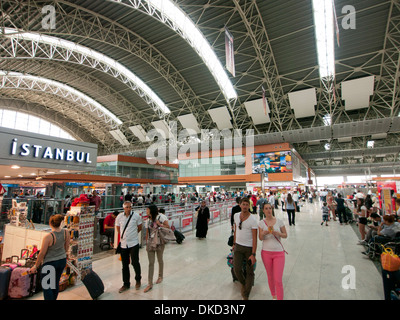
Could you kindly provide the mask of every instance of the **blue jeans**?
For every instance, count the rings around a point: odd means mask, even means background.
[[[44,301],[45,300],[57,300],[58,295],[59,291],[59,282],[62,274],[66,265],[66,258],[62,259],[45,263],[42,267],[41,279],[43,282],[43,278],[49,274],[47,273],[43,273],[43,268],[46,266],[50,266],[54,267],[55,271],[55,288],[51,289],[52,288],[48,289],[43,288]]]

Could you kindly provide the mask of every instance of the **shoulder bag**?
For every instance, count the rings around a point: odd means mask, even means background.
[[[120,254],[121,252],[121,241],[123,237],[127,227],[130,221],[133,214],[134,213],[130,214],[130,216],[125,226],[119,242],[115,252],[116,254]]]

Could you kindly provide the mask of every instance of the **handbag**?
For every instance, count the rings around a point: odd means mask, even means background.
[[[159,227],[159,229],[160,237],[164,239],[164,241],[175,241],[176,239],[174,232],[171,229],[163,227]]]
[[[232,248],[234,240],[233,229],[231,233],[231,234],[228,240],[228,246],[231,246]]]
[[[131,214],[124,228],[123,232],[121,236],[121,240],[122,240],[123,237],[127,227],[130,221],[133,214]],[[121,241],[118,244],[117,249],[116,247],[116,252],[114,253],[119,254],[120,254],[122,250],[121,245]]]
[[[165,240],[160,235],[160,228],[154,228],[150,235],[150,236],[147,242],[146,247],[147,251],[156,251],[159,249],[161,249],[162,245],[165,244]]]
[[[383,269],[390,272],[397,271],[400,269],[400,258],[395,254],[391,248],[387,248],[382,245],[383,253],[382,251],[381,258],[381,264]]]

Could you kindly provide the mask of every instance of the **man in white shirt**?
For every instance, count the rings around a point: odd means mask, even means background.
[[[122,293],[130,288],[130,277],[129,262],[131,262],[135,272],[136,290],[140,289],[141,283],[141,269],[139,261],[139,239],[138,235],[142,228],[142,220],[139,214],[132,211],[132,204],[129,200],[123,203],[124,213],[117,216],[115,223],[118,233],[121,238],[120,240],[121,244],[121,252],[122,270],[123,286],[119,289],[119,293]]]
[[[240,202],[241,212],[236,213],[234,217],[234,231],[233,260],[234,271],[238,280],[242,285],[241,293],[244,300],[248,300],[250,292],[254,282],[254,265],[256,261],[257,241],[257,237],[258,225],[256,220],[253,215],[250,214],[250,200],[244,197]],[[246,264],[246,276],[245,278],[242,271],[244,260]]]
[[[365,195],[359,190],[358,190],[354,197],[357,199],[360,198],[361,199],[365,199]]]

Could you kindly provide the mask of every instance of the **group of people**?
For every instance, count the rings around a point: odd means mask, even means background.
[[[142,219],[140,215],[132,210],[132,202],[126,201],[123,205],[124,212],[120,214],[114,212],[107,217],[111,218],[105,223],[105,227],[110,229],[114,222],[118,233],[120,234],[120,253],[122,264],[122,277],[123,285],[119,290],[120,294],[130,288],[130,270],[129,265],[132,264],[135,274],[136,283],[135,287],[138,291],[141,286],[141,267],[139,259],[139,233],[143,227]],[[34,266],[30,270],[31,273],[37,273],[39,269],[41,278],[48,276],[46,265],[50,265],[54,267],[55,271],[55,283],[57,284],[60,280],[61,275],[66,266],[70,238],[68,232],[63,226],[64,216],[60,214],[52,215],[49,222],[52,231],[45,236],[42,242],[40,252]],[[146,228],[146,236],[147,244],[146,248],[149,262],[148,279],[148,283],[144,290],[145,293],[152,289],[154,272],[155,257],[157,257],[159,267],[158,272],[158,277],[155,283],[158,284],[162,282],[163,278],[163,255],[165,243],[160,242],[155,246],[150,246],[151,240],[155,235],[158,228],[162,227],[169,229],[168,218],[154,205],[150,205],[147,209],[147,214],[148,218]],[[44,300],[56,300],[59,292],[59,286],[57,285],[53,288],[43,288]]]
[[[236,198],[237,205],[232,208],[231,222],[233,234],[233,271],[241,286],[241,295],[244,300],[248,300],[254,281],[254,272],[258,242],[261,241],[261,258],[267,274],[269,287],[272,298],[276,300],[282,300],[284,296],[282,279],[285,263],[285,250],[281,240],[287,238],[288,234],[284,222],[275,216],[275,200],[273,194],[264,198],[261,194],[254,202],[252,193],[241,197]],[[122,265],[122,286],[118,291],[122,293],[130,289],[131,283],[130,264],[132,264],[135,275],[135,289],[140,291],[142,278],[141,265],[139,259],[139,234],[144,227],[146,231],[146,248],[148,260],[148,282],[143,292],[148,292],[153,288],[155,263],[156,257],[158,262],[158,274],[155,284],[162,283],[164,274],[164,263],[163,258],[165,243],[159,239],[159,233],[161,229],[170,229],[169,223],[164,210],[151,203],[147,208],[147,221],[145,227],[140,215],[133,210],[132,201],[123,201],[123,213],[114,212],[107,217],[104,225],[105,229],[112,230],[115,226],[120,238],[120,254]],[[69,245],[69,238],[66,232],[62,227],[63,216],[58,214],[51,217],[50,224],[52,231],[44,238],[39,256],[31,272],[37,272],[39,266],[49,264],[55,267],[58,281],[66,265],[66,256]],[[361,245],[371,241],[379,241],[377,237],[393,237],[399,230],[399,223],[395,221],[395,216],[381,216],[372,208],[365,205],[366,199],[358,194],[354,211],[357,216],[361,235]],[[342,209],[347,204],[339,193],[335,197],[328,193],[323,206],[324,223],[328,221],[331,215],[335,221],[337,212],[340,223],[347,223],[346,216]],[[200,239],[206,238],[210,219],[210,212],[204,199],[195,210],[197,219],[196,230],[196,237]],[[294,212],[297,205],[291,194],[287,193],[279,198],[288,214],[289,225],[294,225]],[[44,299],[57,299],[58,291],[58,286],[54,289],[44,289]],[[259,220],[251,209],[255,202],[259,210]],[[368,230],[364,229],[369,216],[373,221]]]
[[[236,277],[241,284],[241,295],[244,300],[248,300],[254,281],[254,268],[256,261],[257,244],[258,240],[262,241],[261,257],[268,276],[268,282],[271,294],[274,300],[283,300],[283,284],[282,279],[285,261],[285,251],[280,239],[287,237],[287,232],[283,221],[274,216],[274,206],[267,202],[262,203],[261,209],[264,218],[258,221],[250,211],[251,204],[249,199],[245,197],[237,200],[240,210],[234,207],[232,210],[233,222],[233,244],[232,248],[233,254],[233,270]]]
[[[135,281],[136,279],[135,289],[139,290],[141,286],[141,267],[139,259],[139,233],[143,227],[142,219],[137,212],[132,211],[132,203],[126,200],[123,205],[124,212],[118,215],[115,221],[116,230],[120,235],[120,253],[122,264],[122,277],[123,285],[119,290],[120,294],[130,288],[130,272],[129,265],[132,264],[135,274]],[[163,277],[164,266],[163,257],[165,243],[156,239],[158,229],[162,227],[169,229],[168,218],[158,209],[156,205],[151,205],[147,207],[147,216],[148,216],[146,228],[146,249],[149,261],[148,274],[148,283],[143,292],[149,292],[153,287],[153,283],[155,259],[157,258],[159,268],[156,284],[162,283]],[[154,241],[157,245],[151,245]]]

